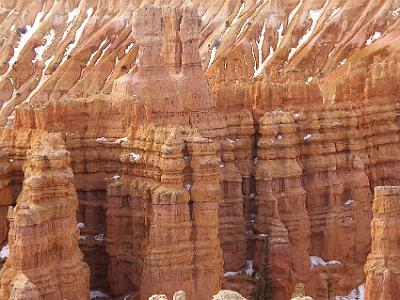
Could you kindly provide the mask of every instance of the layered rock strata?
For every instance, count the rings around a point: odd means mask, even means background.
[[[262,271],[263,235],[270,234],[272,279],[278,288],[277,300],[287,299],[294,282],[302,280],[315,298],[326,299],[328,274],[336,295],[344,295],[364,280],[362,270],[370,245],[371,188],[377,185],[399,185],[399,108],[395,103],[399,96],[398,1],[243,1],[197,1],[201,18],[186,1],[174,1],[177,7],[167,6],[161,10],[146,6],[144,1],[123,2],[18,0],[0,3],[0,57],[4,60],[0,67],[1,127],[0,192],[0,238],[7,235],[6,207],[14,205],[22,186],[22,166],[34,138],[41,130],[60,132],[70,153],[79,200],[80,246],[91,269],[91,288],[103,288],[113,297],[148,295],[166,290],[168,296],[183,286],[190,296],[215,293],[220,287],[222,271],[240,275],[224,278],[240,286],[252,286],[254,278],[245,273],[254,260],[254,273]],[[34,287],[22,275],[19,285]],[[151,287],[148,278],[158,279],[158,286]],[[213,279],[213,286],[206,286],[207,277]],[[210,83],[210,91],[202,66]]]
[[[89,298],[89,269],[82,259],[82,254],[78,246],[78,236],[79,232],[76,221],[76,214],[78,206],[78,199],[73,183],[73,174],[69,164],[69,153],[66,149],[60,134],[43,133],[37,140],[33,141],[24,169],[25,176],[23,189],[17,200],[17,204],[8,217],[10,221],[9,241],[10,254],[0,274],[0,294],[3,299],[84,299]]]
[[[375,188],[375,194],[373,208],[373,217],[371,225],[372,242],[371,251],[365,266],[366,279],[365,294],[365,300],[376,300],[385,299],[389,300],[397,298],[400,291],[399,283],[400,277],[399,267],[398,265],[400,261],[398,239],[399,241],[399,224],[398,217],[400,210],[400,186],[380,186]]]

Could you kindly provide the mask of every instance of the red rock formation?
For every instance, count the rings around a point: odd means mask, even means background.
[[[398,285],[400,275],[398,269],[399,253],[398,248],[399,230],[398,217],[400,205],[400,188],[397,186],[380,186],[375,188],[375,194],[373,208],[373,219],[371,225],[372,242],[371,251],[365,266],[366,279],[365,294],[365,300],[397,299],[400,289]]]
[[[287,299],[294,281],[303,280],[313,297],[325,299],[327,277],[332,275],[335,294],[344,295],[364,280],[362,269],[370,244],[371,188],[377,185],[399,185],[399,108],[396,104],[399,94],[398,1],[310,0],[240,1],[193,1],[199,8],[200,19],[194,6],[185,1],[61,1],[17,0],[0,3],[0,104],[0,148],[5,151],[0,160],[0,237],[3,243],[7,231],[6,206],[15,204],[22,185],[22,167],[33,138],[41,131],[61,132],[70,153],[79,200],[78,221],[82,224],[79,244],[91,269],[91,287],[104,290],[114,297],[132,295],[145,297],[156,292],[172,293],[183,287],[189,296],[209,297],[220,288],[222,270],[239,275],[225,278],[225,283],[249,294],[255,278],[245,275],[246,260],[254,262],[256,272],[261,270],[262,234],[270,234],[273,279],[279,288],[277,299]],[[339,260],[341,264],[309,265],[309,256],[320,257],[319,262]],[[159,286],[149,286],[150,278],[156,280]],[[22,278],[21,285],[31,287],[29,281]],[[165,202],[156,202],[165,195],[171,195]],[[155,8],[146,3],[155,3],[164,7]],[[213,286],[207,286],[207,279],[212,279]]]
[[[61,135],[44,133],[41,137],[33,142],[25,167],[25,174],[24,187],[18,199],[10,220],[9,244],[10,254],[1,272],[1,285],[0,292],[3,299],[33,299],[37,298],[50,299],[62,299],[66,298],[81,299],[87,299],[89,294],[89,288],[88,284],[89,274],[88,266],[82,261],[82,254],[78,247],[78,230],[76,224],[76,214],[78,203],[76,192],[72,182],[73,174],[69,166],[69,153],[65,148]]]

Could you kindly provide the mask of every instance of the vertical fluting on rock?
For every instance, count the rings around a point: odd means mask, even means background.
[[[399,244],[400,236],[400,223],[399,219],[400,211],[400,186],[379,186],[374,189],[375,194],[373,206],[373,219],[371,225],[372,243],[371,250],[364,268],[366,275],[365,300],[391,300],[398,299],[400,291],[400,273],[399,269],[400,259],[400,248]]]
[[[192,203],[191,211],[193,219],[192,235],[191,236],[194,243],[194,255],[193,259],[194,265],[194,278],[196,299],[203,300],[209,299],[220,289],[222,281],[223,264],[222,253],[218,236],[218,209],[220,196],[220,170],[219,172],[220,159],[217,154],[219,150],[219,144],[201,136],[195,132],[188,137],[188,152],[191,158],[192,178],[192,186],[190,190],[190,195]]]
[[[185,161],[183,156],[184,150],[184,143],[180,127],[170,128],[160,131],[165,134],[154,138],[165,140],[160,146],[159,166],[160,174],[160,185],[151,194],[150,218],[143,263],[143,269],[140,294],[145,298],[149,296],[156,291],[172,295],[179,287],[192,297],[200,299],[199,295],[194,293],[194,283],[193,279],[195,266],[193,262],[195,253],[193,241],[191,241],[192,225],[197,220],[190,220],[191,214],[189,204],[190,197],[188,192],[191,188],[189,182],[186,189],[184,185],[184,175]]]
[[[221,141],[222,159],[220,166],[221,173],[221,198],[219,202],[219,235],[224,258],[224,271],[237,271],[242,267],[245,262],[244,257],[246,257],[245,224],[243,213],[242,178],[235,164],[235,161],[233,140],[228,139]]]
[[[8,211],[8,207],[14,204],[13,201],[12,189],[11,184],[12,167],[10,162],[5,152],[1,152],[0,155],[0,244],[7,240],[8,225],[7,216]]]
[[[76,220],[76,215],[78,204],[77,195],[73,183],[73,173],[69,166],[70,158],[60,134],[54,133],[44,133],[33,142],[25,166],[25,178],[22,192],[17,200],[17,204],[10,217],[10,225],[9,240],[10,254],[0,274],[1,288],[0,293],[2,298],[7,299],[13,296],[17,299],[32,299],[32,294],[44,299],[87,299],[89,295],[89,268],[82,260],[82,254],[78,246],[78,230]]]
[[[302,173],[302,167],[299,160],[300,153],[298,147],[298,141],[295,124],[293,118],[290,113],[276,112],[265,114],[260,121],[261,125],[260,130],[261,135],[258,152],[259,161],[257,165],[257,174],[260,189],[257,193],[259,203],[266,202],[267,206],[258,205],[258,211],[257,222],[259,233],[266,233],[265,221],[268,223],[268,213],[262,211],[274,207],[274,201],[276,201],[280,218],[288,231],[288,235],[292,252],[296,251],[296,255],[292,257],[292,264],[294,272],[299,273],[303,273],[305,269],[310,269],[310,264],[309,260],[310,222],[306,210],[306,194],[303,188],[301,179]],[[267,187],[262,187],[263,181],[267,182]],[[269,187],[271,189],[269,192],[264,189]],[[275,210],[270,210],[270,214],[274,211]],[[272,198],[267,196],[272,194]]]

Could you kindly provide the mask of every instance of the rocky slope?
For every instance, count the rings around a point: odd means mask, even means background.
[[[399,116],[399,87],[400,71],[399,40],[400,0],[361,1],[261,0],[167,1],[42,1],[11,0],[0,3],[0,194],[0,239],[5,243],[9,226],[7,219],[8,206],[18,207],[23,187],[23,166],[36,138],[44,132],[58,132],[69,152],[79,204],[77,219],[80,230],[79,245],[90,268],[90,288],[113,297],[147,298],[156,293],[166,294],[170,299],[176,290],[184,290],[189,299],[210,299],[223,287],[238,291],[249,299],[258,285],[263,268],[265,240],[269,235],[271,273],[277,300],[289,299],[296,282],[304,282],[313,299],[325,299],[333,295],[346,295],[365,280],[363,269],[371,244],[370,230],[373,189],[377,185],[400,185]]]

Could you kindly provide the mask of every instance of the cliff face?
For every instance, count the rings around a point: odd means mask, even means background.
[[[399,288],[398,284],[399,280],[398,263],[399,259],[398,248],[399,248],[398,241],[399,236],[398,223],[400,188],[397,186],[381,186],[375,188],[375,195],[373,207],[373,219],[371,224],[372,230],[372,241],[371,252],[365,265],[366,281],[365,300],[382,299],[394,299],[398,298]]]
[[[17,205],[8,216],[10,222],[9,241],[10,254],[0,274],[1,285],[0,289],[1,299],[86,299],[90,296],[88,283],[89,271],[87,264],[82,261],[82,254],[79,248],[77,239],[79,230],[76,224],[76,213],[78,206],[78,198],[72,182],[73,174],[69,164],[69,153],[66,149],[60,134],[43,133],[41,137],[33,142],[24,167],[25,178],[22,191],[17,200]]]
[[[376,185],[400,185],[399,116],[400,108],[398,104],[400,75],[398,32],[399,1],[313,1],[309,0],[239,1],[111,1],[35,1],[15,0],[0,3],[0,99],[2,103],[0,114],[0,241],[5,243],[8,232],[11,251],[4,270],[21,263],[13,247],[13,234],[17,232],[16,217],[27,187],[23,182],[23,164],[29,165],[38,137],[44,132],[58,133],[62,137],[55,139],[69,151],[78,201],[79,246],[90,269],[90,281],[82,270],[82,285],[89,283],[92,290],[101,290],[112,298],[125,297],[145,299],[157,292],[171,297],[175,291],[183,289],[189,299],[210,299],[222,288],[235,289],[249,299],[263,270],[265,238],[269,239],[271,276],[276,292],[274,300],[287,300],[296,282],[304,282],[309,295],[316,299],[327,299],[328,295],[344,295],[364,281],[363,266],[370,250],[371,192]],[[2,290],[6,293],[37,295],[34,279],[28,271],[16,274],[4,271]],[[47,138],[42,143],[54,148],[53,139]],[[21,233],[22,240],[31,241],[31,236]],[[77,204],[72,201],[69,209],[74,212]],[[9,289],[10,279],[18,283]],[[40,211],[37,218],[48,216]],[[53,267],[51,259],[45,266]]]

